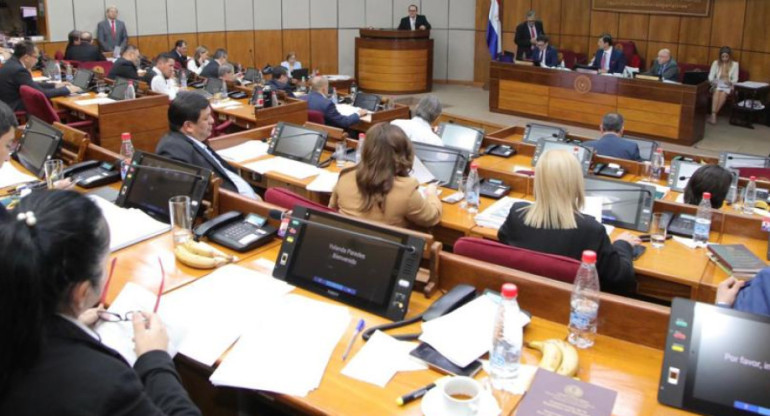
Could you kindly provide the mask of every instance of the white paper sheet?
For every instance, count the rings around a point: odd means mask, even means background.
[[[244,167],[261,174],[269,172],[274,172],[302,180],[319,174],[321,169],[309,164],[300,162],[282,157],[275,157],[245,164]]]
[[[258,158],[267,154],[269,145],[266,143],[259,140],[251,140],[229,148],[218,150],[217,154],[226,160],[238,163],[248,160]]]
[[[431,182],[436,180],[435,176],[428,169],[420,159],[416,156],[414,156],[413,167],[410,176],[415,178],[421,184]]]
[[[323,170],[321,170],[318,176],[309,184],[305,187],[309,191],[331,193],[336,185],[338,181],[339,177],[339,172],[334,172]]]
[[[82,100],[78,100],[74,102],[76,105],[83,106],[95,105],[111,103],[115,102],[115,100],[108,98],[104,97],[106,98],[97,98]]]
[[[602,207],[604,201],[602,197],[590,196],[585,196],[585,203],[581,213],[588,215],[592,217],[597,221],[601,223],[602,221]]]
[[[357,113],[361,108],[348,104],[341,104],[337,103],[336,107],[339,113],[344,116],[348,116]],[[371,112],[367,112],[366,116],[359,116],[360,120],[367,122],[371,122],[372,119]]]
[[[5,162],[0,170],[0,188],[8,187],[38,180],[38,178],[21,171],[15,167],[11,162]]]
[[[238,101],[229,99],[225,99],[215,103],[215,102],[212,101],[211,106],[212,108],[217,109],[232,108],[239,107],[243,104],[242,103]]]
[[[682,244],[691,249],[693,249],[697,248],[692,238],[688,238],[677,236],[673,236],[672,238],[673,240],[678,242],[678,243]]]
[[[170,225],[156,220],[138,209],[132,208],[122,208],[96,195],[88,195],[100,208],[106,220],[110,230],[110,251],[112,252],[164,233],[171,230]]]
[[[383,388],[398,371],[415,371],[424,370],[429,367],[409,355],[410,351],[417,347],[417,343],[400,341],[380,331],[376,331],[345,367],[340,371],[343,375],[379,386]]]
[[[37,76],[39,77],[34,77],[32,78],[34,82],[42,82],[50,80],[50,78],[46,76]]]
[[[331,355],[351,321],[348,309],[342,306],[291,294],[283,297],[283,301],[276,304],[271,313],[253,317],[252,323],[209,379],[215,385],[262,390],[304,397],[319,386]]]
[[[495,229],[499,229],[505,221],[513,204],[517,202],[531,202],[521,199],[508,197],[504,197],[494,203],[489,207],[478,214],[474,218],[477,225]]]

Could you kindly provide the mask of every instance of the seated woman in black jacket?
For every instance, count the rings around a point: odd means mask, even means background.
[[[712,195],[710,200],[712,208],[717,209],[721,208],[728,194],[733,177],[729,170],[717,165],[705,165],[698,168],[689,179],[684,191],[684,203],[692,205],[699,205],[701,201],[703,193],[708,192]]]
[[[583,250],[594,250],[597,254],[597,267],[602,291],[628,295],[635,291],[635,279],[632,260],[633,254],[633,245],[641,243],[637,237],[629,233],[624,233],[618,237],[614,244],[609,239],[603,225],[590,216],[581,214],[580,210],[584,203],[584,184],[581,168],[575,157],[566,151],[553,150],[544,154],[539,160],[535,170],[535,203],[517,203],[513,205],[505,222],[498,232],[498,239],[503,243],[531,250],[560,255],[580,260]]]
[[[182,415],[197,416],[201,414],[185,392],[168,352],[168,335],[157,315],[143,312],[133,314],[135,348],[138,358],[133,368],[116,352],[103,344],[92,327],[104,312],[97,303],[104,286],[105,266],[109,251],[109,230],[99,208],[86,197],[71,191],[34,192],[23,200],[0,224],[0,334],[0,414],[17,416],[34,415],[134,415],[138,416]]]

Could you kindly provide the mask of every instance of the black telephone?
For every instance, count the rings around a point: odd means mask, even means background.
[[[508,195],[511,189],[511,187],[507,185],[498,179],[488,178],[482,180],[480,187],[480,195],[491,198],[496,199],[500,199],[503,197]]]
[[[277,228],[267,224],[266,218],[251,213],[246,215],[236,211],[229,211],[198,226],[194,231],[194,238],[197,240],[204,236],[216,243],[239,252],[243,252],[248,251],[272,241],[273,237],[277,232]]]
[[[105,185],[121,180],[120,172],[117,168],[118,162],[112,163],[92,160],[82,162],[69,167],[62,172],[62,176],[66,178],[70,178],[75,185],[88,189]]]
[[[606,176],[616,178],[622,178],[625,174],[625,170],[618,165],[612,163],[608,164],[602,163],[596,163],[593,169],[593,174],[596,175]]]
[[[679,236],[691,238],[693,235],[695,223],[695,216],[693,215],[679,213],[675,214],[671,212],[663,212],[662,219],[663,223],[667,224],[666,228],[668,233]]]
[[[516,154],[516,150],[508,145],[493,144],[489,146],[485,149],[484,154],[491,155],[508,158]]]

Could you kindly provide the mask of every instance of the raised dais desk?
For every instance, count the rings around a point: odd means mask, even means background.
[[[431,91],[432,85],[433,63],[433,40],[429,38],[430,30],[405,31],[368,29],[360,29],[360,37],[355,39],[355,77],[358,81],[361,89],[367,92],[386,94],[396,94],[421,93]]]

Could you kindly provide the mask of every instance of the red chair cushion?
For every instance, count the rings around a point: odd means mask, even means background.
[[[470,237],[462,237],[455,242],[453,249],[454,253],[460,255],[541,276],[568,283],[572,283],[580,266],[580,262],[574,259],[557,255],[533,251],[506,245],[498,242]]]
[[[59,116],[44,93],[26,85],[22,85],[19,90],[20,96],[28,115],[34,116],[49,124],[61,121]]]
[[[739,176],[743,178],[749,178],[754,175],[757,179],[768,181],[766,180],[770,180],[770,168],[738,168]]]
[[[314,123],[318,124],[325,125],[325,122],[324,115],[322,112],[314,110],[309,110],[307,111],[308,117],[308,121]]]
[[[634,41],[617,41],[615,45],[616,49],[620,49],[623,53],[625,57],[627,65],[633,67],[642,69],[643,61],[641,57],[638,53]]]
[[[279,206],[286,209],[292,209],[297,205],[308,208],[310,208],[325,212],[336,212],[336,211],[326,206],[307,199],[284,188],[277,188],[275,187],[267,189],[265,196],[265,201],[272,204]]]

